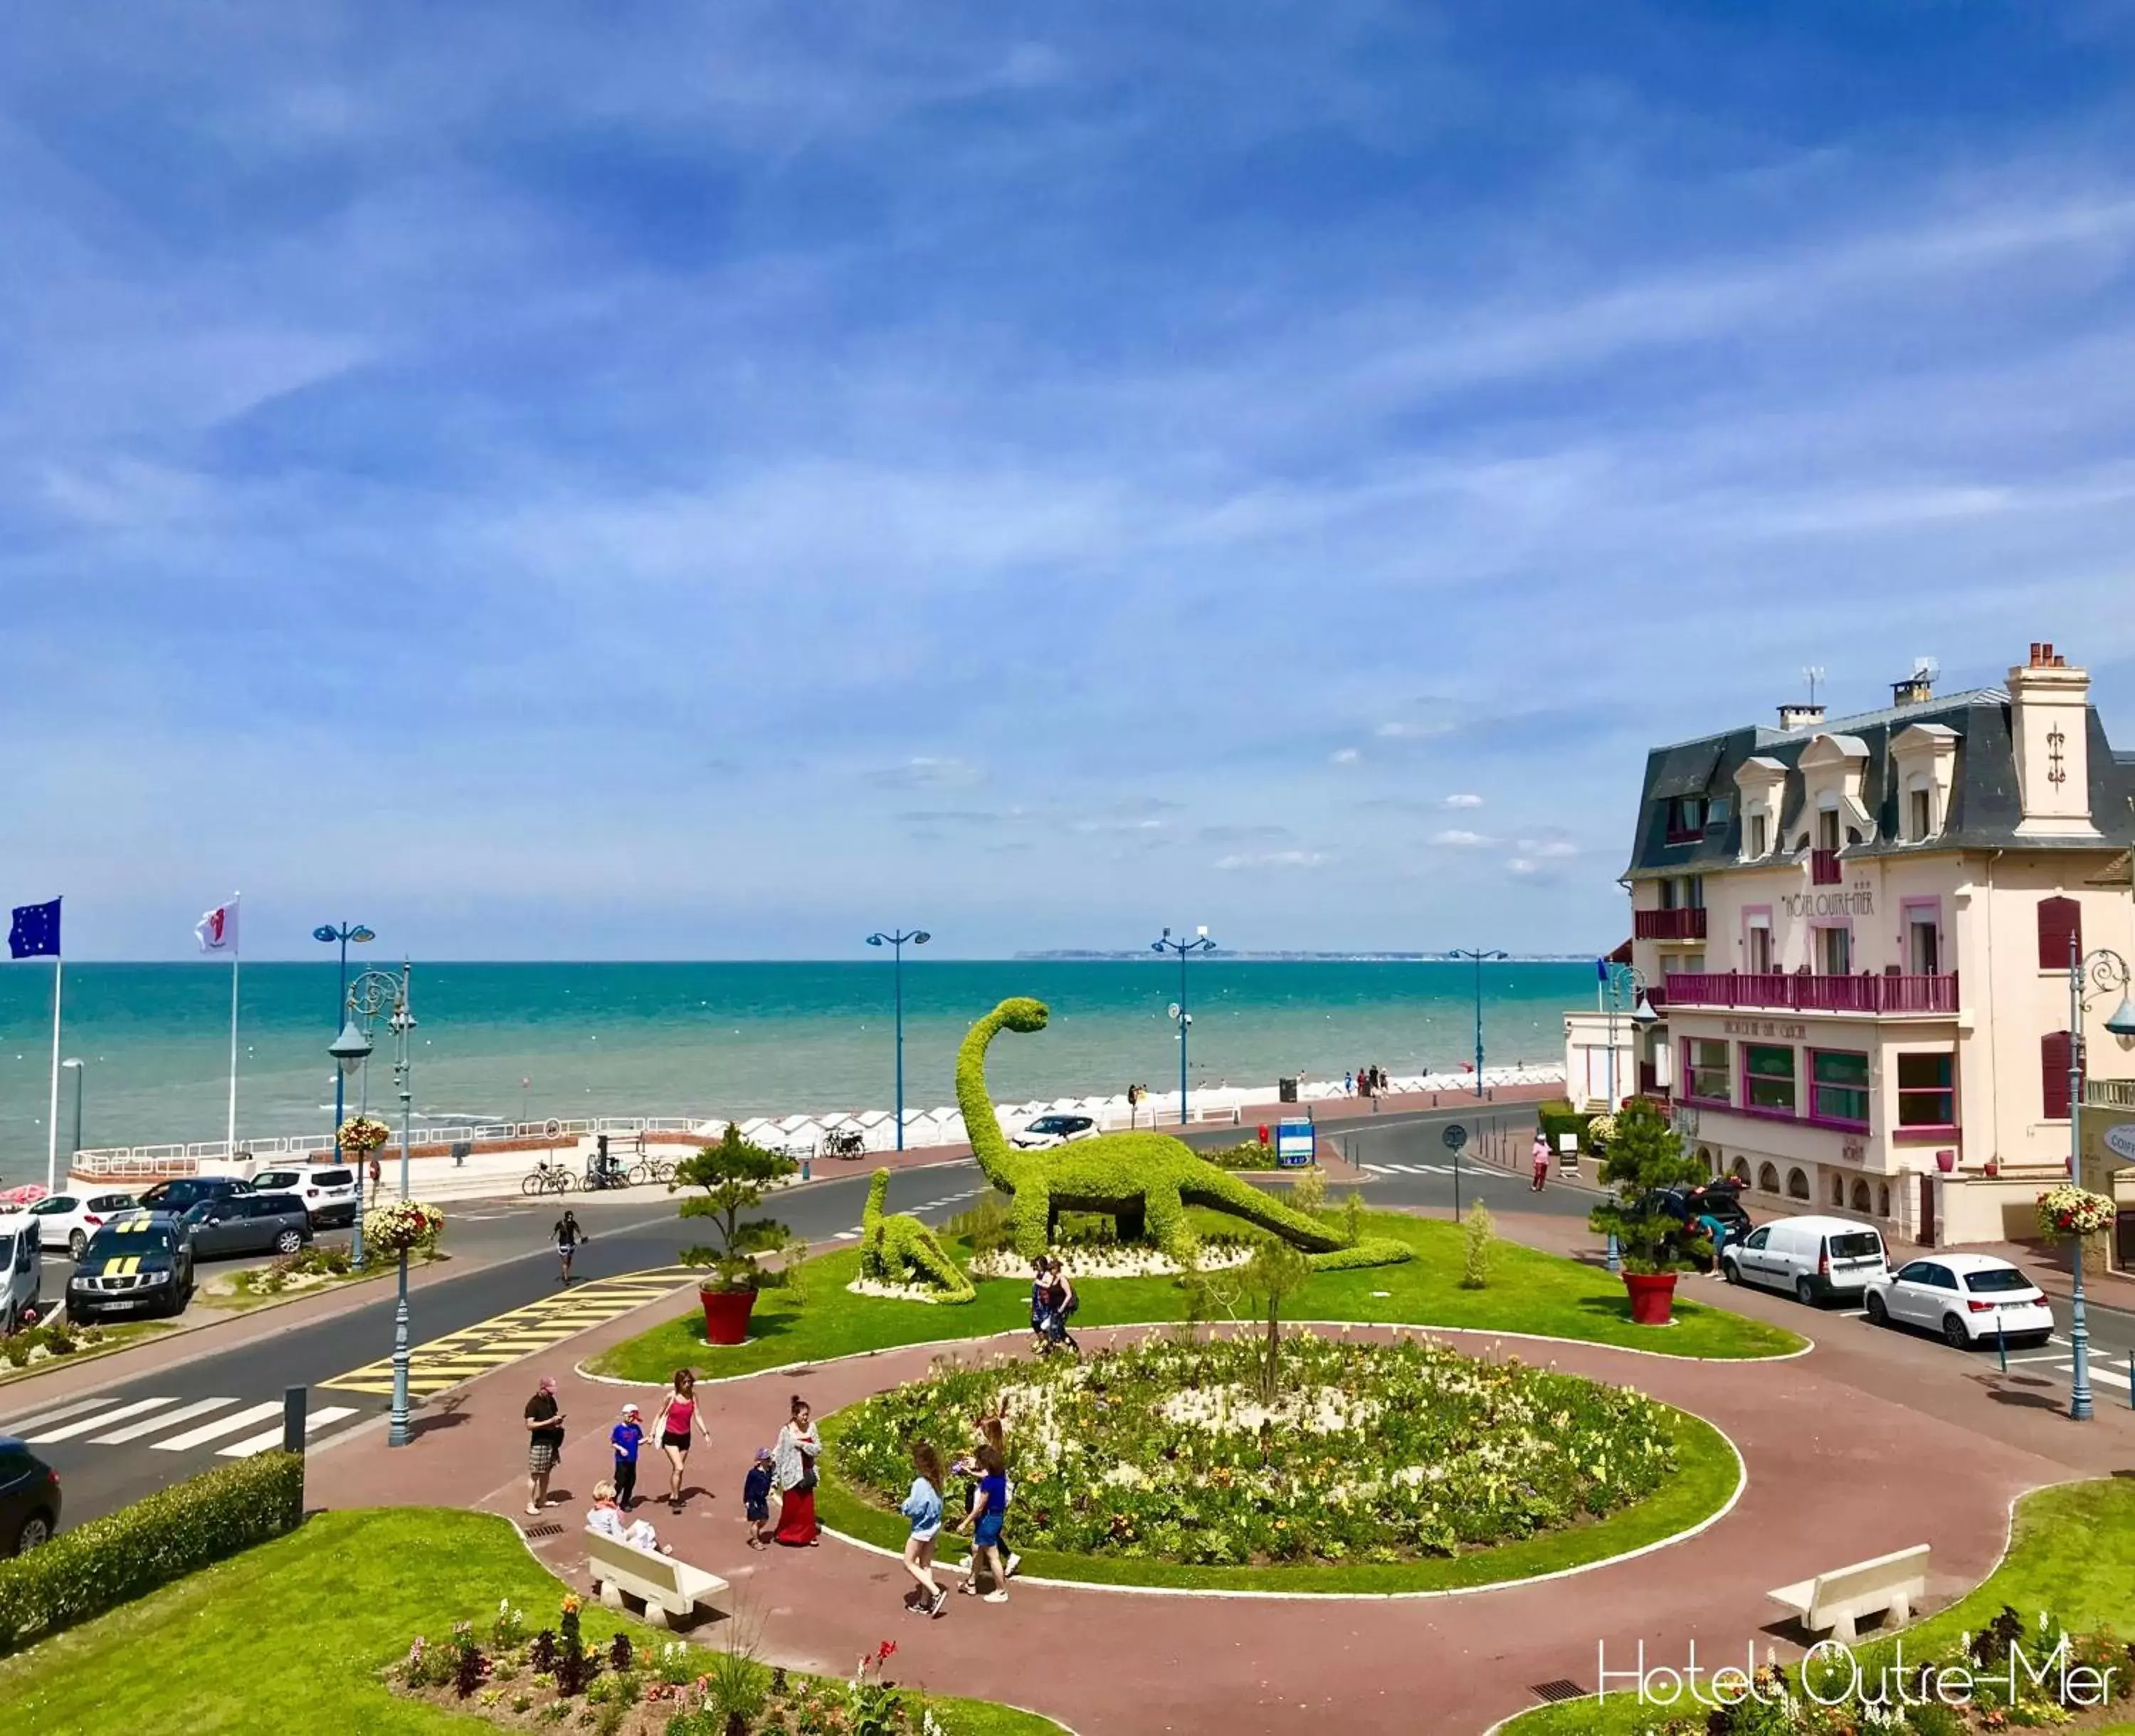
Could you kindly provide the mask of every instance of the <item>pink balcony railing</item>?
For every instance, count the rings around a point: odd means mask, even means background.
[[[1704,907],[1681,907],[1668,909],[1634,911],[1634,938],[1641,940],[1704,940],[1707,935],[1707,912]]]
[[[1957,974],[1829,976],[1785,974],[1713,973],[1708,974],[1670,974],[1666,979],[1667,996],[1672,1004],[1686,1007],[1747,1008],[1842,1013],[1953,1013],[1958,1010],[1958,984]]]
[[[1836,885],[1841,883],[1842,877],[1841,865],[1837,850],[1818,849],[1812,852],[1810,860],[1812,883],[1817,885]]]

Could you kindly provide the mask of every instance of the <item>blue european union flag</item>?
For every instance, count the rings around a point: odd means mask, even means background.
[[[48,902],[14,907],[9,936],[10,954],[13,959],[41,956],[60,957],[61,951],[61,899],[55,898]]]

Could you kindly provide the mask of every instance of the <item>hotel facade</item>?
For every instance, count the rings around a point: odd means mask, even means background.
[[[1895,1239],[1935,1245],[2031,1235],[2036,1194],[2065,1173],[2070,1147],[2070,947],[2135,957],[2135,753],[2115,753],[2090,701],[2087,673],[2036,644],[2002,687],[1937,696],[1924,674],[1896,684],[1889,708],[1828,723],[1819,707],[1781,707],[1779,728],[1747,726],[1649,753],[1629,869],[1633,936],[1616,960],[1635,969],[1656,1018],[1580,1010],[1566,1015],[1568,1092],[1592,1109],[1636,1092],[1664,1099],[1712,1173],[1736,1175],[1771,1210],[1820,1210],[1874,1221]],[[2086,1152],[2110,1124],[2135,1120],[2135,1052],[2103,1028],[2121,1001],[2102,993],[2084,1013]],[[2104,1159],[2086,1185],[2122,1193],[2121,1256],[2135,1249],[2135,1171],[2110,1173]]]

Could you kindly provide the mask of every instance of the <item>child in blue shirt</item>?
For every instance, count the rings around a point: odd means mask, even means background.
[[[610,1432],[614,1458],[614,1482],[619,1508],[627,1512],[633,1504],[638,1451],[643,1434],[638,1406],[633,1403],[623,1405],[619,1421]]]
[[[771,1519],[769,1499],[773,1483],[773,1455],[770,1448],[760,1447],[756,1450],[753,1463],[746,1476],[743,1493],[744,1520],[753,1526],[748,1541],[749,1547],[758,1550],[769,1545]]]
[[[932,1569],[936,1545],[943,1520],[942,1487],[945,1477],[939,1455],[931,1444],[919,1442],[912,1448],[912,1461],[917,1474],[900,1511],[910,1522],[910,1533],[903,1551],[903,1564],[915,1582],[915,1591],[906,1598],[907,1610],[938,1618],[944,1613],[948,1593],[935,1579]]]

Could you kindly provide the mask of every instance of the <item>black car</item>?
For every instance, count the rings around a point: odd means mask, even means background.
[[[1652,1190],[1641,1197],[1634,1208],[1639,1216],[1659,1215],[1683,1227],[1681,1237],[1671,1236],[1671,1241],[1690,1240],[1698,1220],[1709,1216],[1722,1226],[1722,1234],[1716,1240],[1714,1251],[1746,1238],[1753,1226],[1748,1213],[1741,1206],[1736,1188],[1723,1182],[1707,1184]]]
[[[141,1214],[103,1226],[90,1238],[66,1286],[68,1318],[80,1323],[109,1318],[138,1318],[150,1313],[180,1314],[192,1298],[194,1285],[194,1257],[184,1226],[165,1214]]]
[[[201,1201],[186,1210],[180,1220],[196,1258],[210,1258],[266,1252],[292,1255],[313,1239],[309,1212],[300,1197],[290,1193],[248,1193]]]
[[[62,1501],[57,1476],[51,1468],[33,1454],[22,1439],[0,1434],[0,1555],[20,1555],[49,1540],[59,1526]]]
[[[230,1177],[193,1177],[169,1179],[155,1184],[140,1196],[138,1204],[152,1211],[179,1215],[204,1200],[253,1192],[249,1182]]]

